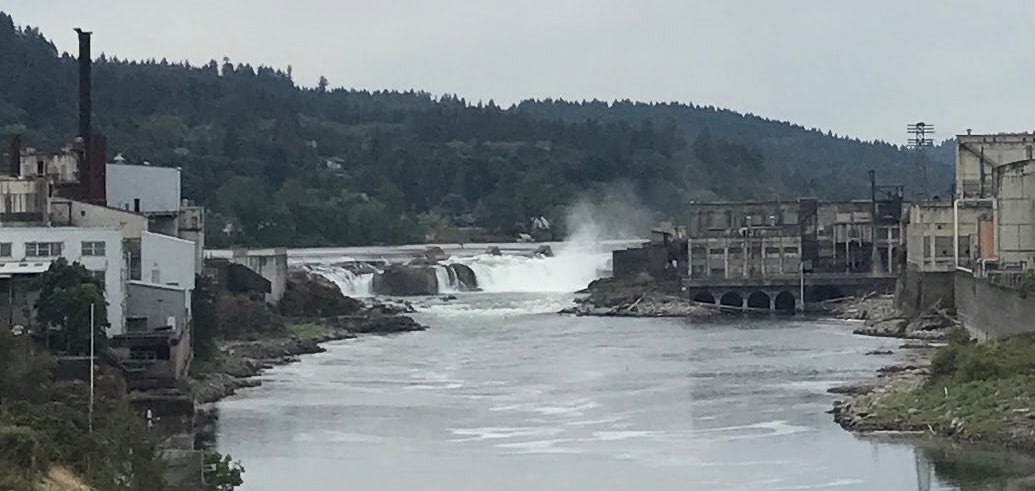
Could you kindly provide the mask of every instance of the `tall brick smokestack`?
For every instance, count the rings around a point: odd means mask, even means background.
[[[78,136],[82,138],[84,144],[88,146],[91,132],[92,101],[91,96],[91,32],[86,32],[78,28],[74,29],[78,33],[79,47],[79,56],[78,60],[79,66],[79,129]]]
[[[82,157],[79,161],[79,198],[89,203],[102,205],[106,204],[106,144],[103,136],[94,134],[92,130],[92,81],[91,34],[76,27],[79,43],[79,136],[82,142]]]
[[[20,174],[20,168],[21,164],[20,160],[21,142],[21,138],[19,134],[11,134],[9,142],[9,156],[7,174],[17,178]]]

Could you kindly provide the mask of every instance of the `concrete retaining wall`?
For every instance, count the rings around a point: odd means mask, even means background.
[[[895,299],[897,307],[907,316],[913,316],[923,312],[935,305],[951,310],[956,308],[953,276],[953,272],[921,272],[911,267],[901,274],[896,284]]]
[[[971,334],[982,340],[1008,337],[1021,334],[1035,333],[1035,294],[1022,298],[1017,290],[996,285],[979,278],[975,278],[966,272],[956,272],[954,280],[957,312],[960,319]]]

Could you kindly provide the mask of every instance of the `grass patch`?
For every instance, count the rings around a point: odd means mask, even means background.
[[[932,359],[932,378],[924,385],[910,392],[888,394],[874,410],[872,416],[878,421],[894,422],[903,429],[932,430],[940,434],[955,435],[970,439],[995,438],[1008,435],[1018,428],[1030,428],[1035,426],[1035,420],[1031,416],[1035,411],[1035,337],[1027,336],[982,343],[976,343],[960,335],[953,335],[948,346],[939,348]]]
[[[316,339],[326,335],[326,328],[320,324],[309,322],[304,322],[300,323],[292,323],[287,326],[289,332],[300,339]]]

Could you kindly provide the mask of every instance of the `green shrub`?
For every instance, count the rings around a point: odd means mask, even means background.
[[[952,377],[956,371],[957,366],[957,356],[959,349],[957,345],[951,345],[939,348],[932,357],[931,366],[932,381],[941,377]]]
[[[1003,375],[1000,364],[1000,358],[995,351],[995,347],[988,344],[977,344],[961,347],[956,356],[956,364],[954,377],[957,382],[963,383],[977,381],[989,380]]]
[[[1019,288],[1019,294],[1022,298],[1026,298],[1029,293],[1035,290],[1035,269],[1030,269],[1023,272]]]
[[[13,466],[21,469],[28,475],[38,472],[46,467],[47,461],[43,445],[40,440],[40,436],[34,429],[23,426],[0,427],[0,466]]]

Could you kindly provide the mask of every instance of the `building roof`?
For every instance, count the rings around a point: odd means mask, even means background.
[[[51,261],[35,261],[31,262],[16,262],[0,263],[0,278],[9,278],[15,275],[40,274],[48,270],[51,264]]]

